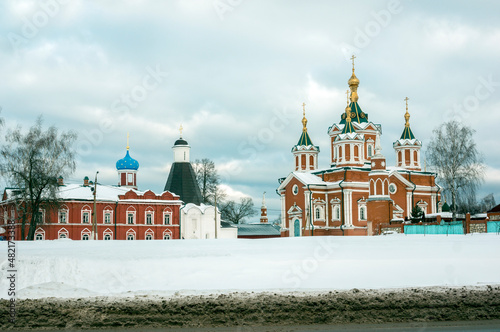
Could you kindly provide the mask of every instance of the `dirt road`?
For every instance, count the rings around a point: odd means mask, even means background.
[[[286,326],[365,324],[374,324],[408,322],[423,324],[427,322],[489,320],[500,319],[500,286],[489,286],[478,288],[453,288],[443,289],[415,288],[402,290],[364,291],[355,289],[348,291],[334,291],[317,294],[308,294],[236,293],[207,296],[191,296],[166,298],[158,297],[137,297],[120,299],[103,297],[97,298],[64,300],[51,298],[39,300],[21,300],[17,302],[16,323],[9,323],[8,301],[2,300],[0,304],[0,330],[17,329],[23,330],[32,329],[121,329],[125,328],[138,329],[173,328],[232,327],[237,331],[257,331],[259,327]]]

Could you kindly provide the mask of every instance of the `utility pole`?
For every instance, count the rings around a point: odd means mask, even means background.
[[[91,239],[93,240],[97,240],[97,231],[96,212],[96,196],[97,178],[97,174],[100,172],[98,171],[97,170],[95,177],[93,192],[94,200],[93,204],[92,221],[92,226]]]
[[[214,218],[215,222],[215,239],[217,239],[218,232],[217,217],[217,190],[216,188],[214,196],[215,212]]]

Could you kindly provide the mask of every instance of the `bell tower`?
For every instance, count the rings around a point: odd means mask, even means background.
[[[305,116],[305,103],[302,104],[303,110],[303,117],[302,122],[303,126],[302,133],[297,144],[292,148],[291,152],[293,153],[295,161],[295,171],[305,172],[314,170],[318,168],[318,154],[320,150],[319,146],[315,146],[312,142],[308,134],[307,129],[307,120]]]
[[[410,115],[408,111],[408,102],[409,98],[407,97],[404,99],[406,103],[406,112],[404,116],[405,120],[405,126],[402,134],[399,140],[398,140],[393,143],[393,147],[396,153],[396,166],[406,169],[410,170],[421,171],[421,163],[420,152],[422,144],[418,139],[416,139],[410,127],[409,118],[410,120]]]

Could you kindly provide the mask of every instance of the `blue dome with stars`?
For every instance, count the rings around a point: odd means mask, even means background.
[[[138,161],[130,157],[129,151],[127,150],[126,156],[116,162],[116,169],[119,170],[136,170],[140,167]]]

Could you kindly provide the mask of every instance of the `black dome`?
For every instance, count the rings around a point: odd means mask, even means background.
[[[186,145],[187,147],[188,143],[188,142],[181,138],[179,139],[175,142],[174,146],[181,145]]]

